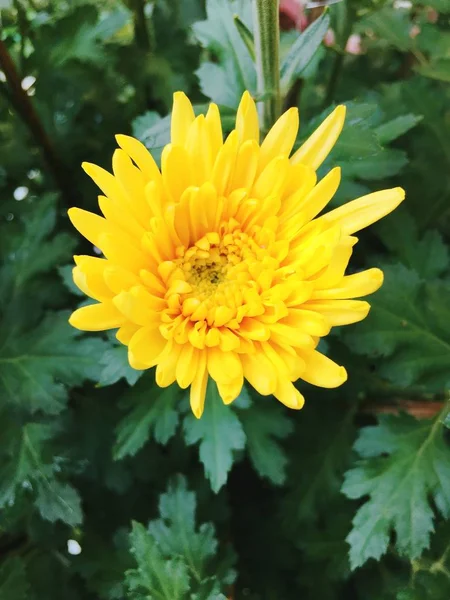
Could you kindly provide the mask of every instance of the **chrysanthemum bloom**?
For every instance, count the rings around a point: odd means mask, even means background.
[[[332,327],[358,322],[368,314],[369,303],[354,299],[376,291],[382,283],[382,271],[373,269],[346,276],[345,271],[357,239],[353,234],[391,212],[405,197],[400,187],[373,193],[318,217],[335,193],[340,181],[340,168],[333,169],[317,183],[316,170],[330,152],[344,124],[345,106],[339,106],[289,159],[298,131],[298,110],[290,109],[277,121],[260,146],[257,110],[249,93],[244,94],[237,113],[236,126],[224,143],[218,106],[211,104],[206,115],[196,117],[185,94],[175,93],[170,142],[163,151],[161,173],[145,146],[131,137],[117,135],[118,146],[113,157],[113,175],[93,164],[82,165],[105,195],[98,197],[103,217],[74,207],[68,212],[73,224],[105,257],[76,256],[73,277],[78,287],[97,302],[74,311],[69,321],[76,328],[92,331],[118,328],[117,339],[128,346],[129,364],[138,370],[156,366],[156,383],[163,388],[175,382],[182,388],[190,388],[191,407],[197,418],[202,414],[208,377],[216,381],[222,401],[229,404],[239,395],[245,379],[262,395],[272,394],[287,407],[300,409],[305,400],[293,384],[298,378],[326,389],[341,385],[346,379],[346,370],[316,350],[319,341]]]

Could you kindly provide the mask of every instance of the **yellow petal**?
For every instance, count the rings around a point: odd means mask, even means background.
[[[141,238],[145,232],[144,228],[134,216],[133,214],[124,210],[121,206],[114,202],[110,198],[103,196],[99,196],[98,201],[100,209],[106,220],[111,222],[125,231],[132,237]]]
[[[144,175],[148,181],[152,181],[159,182],[161,178],[160,172],[152,156],[145,146],[138,140],[132,137],[125,135],[115,135],[116,139],[119,146],[127,153]]]
[[[269,196],[275,196],[281,194],[287,179],[289,168],[289,158],[282,156],[278,156],[269,163],[258,177],[251,191],[251,196],[255,198],[264,199]]]
[[[203,412],[207,385],[208,381],[207,360],[207,354],[203,350],[200,354],[196,372],[190,389],[190,405],[194,415],[196,418],[200,418]]]
[[[338,387],[344,383],[347,379],[347,374],[345,368],[338,365],[330,359],[317,351],[314,351],[304,356],[306,368],[301,378],[309,383],[320,387],[329,388],[333,388]]]
[[[101,235],[107,232],[112,233],[120,237],[121,233],[119,229],[98,215],[82,209],[74,207],[68,210],[68,215],[74,227],[89,241],[95,246],[100,247],[100,239]]]
[[[155,366],[158,362],[158,358],[167,346],[168,342],[162,336],[159,331],[159,327],[143,327],[137,330],[130,340],[129,345],[129,357],[132,356],[132,360],[141,364],[148,368]]]
[[[274,395],[279,401],[289,408],[296,410],[300,410],[304,405],[305,400],[303,396],[294,386],[291,382],[287,380],[282,377],[279,377]]]
[[[195,377],[201,352],[189,344],[184,344],[180,353],[180,356],[176,368],[176,379],[180,388],[185,389],[190,385],[191,385]]]
[[[190,169],[190,158],[185,148],[181,146],[177,146],[169,144],[164,148],[161,159],[162,169],[162,175],[165,188],[167,192],[174,202],[178,202],[186,189],[191,185],[192,179]]]
[[[260,160],[259,168],[261,170],[274,158],[279,155],[289,156],[297,136],[299,124],[298,108],[292,108],[287,111],[277,120],[268,133],[261,145]]]
[[[299,210],[304,214],[304,223],[307,223],[319,214],[325,207],[333,197],[339,186],[341,178],[341,171],[340,167],[335,167],[311,190],[300,205]]]
[[[69,319],[69,323],[74,327],[86,331],[99,331],[117,328],[124,324],[126,320],[122,314],[116,308],[111,301],[85,306],[78,309],[73,312]]]
[[[259,145],[253,140],[248,140],[240,146],[237,154],[234,172],[233,173],[228,186],[228,192],[241,188],[252,188],[258,168],[259,154]]]
[[[108,265],[104,272],[104,280],[111,291],[115,294],[119,294],[123,291],[127,291],[131,288],[139,284],[139,280],[136,275],[129,270],[126,269],[117,265]]]
[[[318,276],[314,281],[314,285],[315,289],[321,289],[333,287],[339,284],[343,277],[353,251],[353,247],[358,241],[356,237],[346,236],[348,237],[343,238],[335,248],[329,264],[325,271]]]
[[[330,326],[324,315],[314,311],[301,309],[291,308],[287,317],[282,320],[281,323],[293,328],[295,330],[300,331],[309,335],[322,337],[329,334]]]
[[[245,354],[241,355],[244,377],[260,395],[270,395],[275,391],[277,383],[277,373],[274,366],[264,353],[260,352],[256,354]]]
[[[300,163],[310,166],[316,170],[326,158],[333,147],[342,130],[345,121],[346,107],[342,105],[336,108],[294,154],[291,159],[293,165]]]
[[[311,299],[348,299],[361,297],[373,293],[380,288],[383,282],[383,273],[380,269],[374,268],[344,277],[338,287],[319,290],[315,290]]]
[[[141,326],[154,326],[160,322],[159,314],[166,306],[166,302],[162,299],[151,295],[141,286],[136,286],[126,292],[124,291],[118,294],[113,300],[114,304],[121,313],[129,320]]]
[[[127,346],[133,336],[138,330],[140,327],[135,324],[131,323],[126,323],[120,327],[116,333],[116,337],[118,341]]]
[[[208,109],[205,119],[205,124],[209,139],[210,148],[213,161],[215,160],[219,151],[223,144],[223,138],[222,127],[219,110],[217,104],[211,103]]]
[[[213,165],[213,155],[211,149],[209,134],[205,121],[205,115],[199,115],[190,126],[186,140],[185,147],[190,157],[193,167],[191,181],[194,185],[200,185],[211,178],[211,173]]]
[[[106,284],[104,280],[104,272],[108,265],[108,261],[100,258],[88,256],[74,256],[77,266],[72,270],[74,282],[80,290],[90,297],[100,301],[104,300],[111,299],[112,295],[111,291]]]
[[[233,402],[239,395],[242,389],[244,381],[242,374],[239,378],[230,383],[217,382],[217,386],[219,394],[223,402],[227,405]]]
[[[186,95],[182,92],[175,92],[173,99],[173,106],[171,118],[171,143],[174,145],[178,145],[183,146],[186,142],[189,128],[194,120],[195,116],[191,103]]]
[[[106,196],[112,200],[124,210],[129,212],[129,203],[124,192],[119,183],[113,175],[104,169],[94,164],[83,161],[82,166],[83,170],[89,175]]]
[[[207,365],[209,374],[216,382],[231,383],[238,378],[239,378],[242,372],[242,365],[239,356],[233,352],[224,352],[217,346],[208,349]]]
[[[405,198],[405,191],[401,188],[397,187],[372,193],[355,200],[333,210],[319,218],[331,223],[339,223],[343,235],[350,235],[374,223],[394,210]]]
[[[367,315],[370,309],[370,305],[366,301],[352,300],[312,300],[304,303],[303,308],[310,310],[319,312],[325,316],[331,326],[339,326],[346,325],[358,322],[364,319]]]
[[[156,371],[155,377],[157,385],[161,387],[167,387],[176,381],[176,367],[182,347],[181,345],[172,342],[166,346],[164,353],[160,356]]]
[[[132,213],[141,225],[146,226],[150,217],[152,216],[152,212],[146,200],[145,193],[146,179],[138,168],[134,166],[131,160],[123,150],[117,148],[113,155],[113,170],[115,178],[125,193],[128,199],[128,205]]]
[[[239,142],[242,143],[248,140],[254,140],[259,143],[259,124],[258,115],[255,103],[248,91],[245,91],[240,102],[237,112],[236,119],[236,129],[238,136]]]
[[[235,168],[236,156],[238,149],[238,137],[236,132],[232,131],[228,136],[223,145],[220,149],[216,158],[212,173],[211,180],[216,190],[218,195],[223,195],[228,188],[231,179]]]

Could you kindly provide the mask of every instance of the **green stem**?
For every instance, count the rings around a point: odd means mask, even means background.
[[[260,105],[260,113],[263,131],[267,132],[280,115],[281,111],[279,43],[279,0],[253,0],[254,32],[258,93],[262,98]]]
[[[356,16],[353,11],[349,7],[346,17],[340,42],[340,46],[342,50],[335,55],[330,78],[329,80],[325,97],[324,106],[327,107],[333,102],[338,84],[341,77],[344,61],[346,54],[345,50],[347,42],[353,31],[353,26]]]

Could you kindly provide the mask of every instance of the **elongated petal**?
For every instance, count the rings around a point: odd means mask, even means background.
[[[372,193],[337,208],[320,218],[328,222],[339,223],[343,235],[350,235],[374,223],[394,210],[405,198],[405,191],[401,188],[393,188]]]
[[[329,153],[335,144],[342,130],[345,121],[346,107],[342,105],[336,108],[294,154],[291,159],[293,165],[300,163],[310,166],[317,170]]]
[[[174,145],[178,145],[183,146],[186,142],[189,129],[195,117],[191,103],[187,97],[183,92],[175,92],[174,95],[173,107],[171,119],[171,143]]]
[[[332,288],[317,290],[312,294],[312,299],[348,299],[361,297],[373,293],[380,288],[383,282],[383,274],[380,269],[375,268],[344,277],[338,288]]]
[[[236,120],[236,129],[240,144],[248,140],[254,140],[259,143],[259,123],[257,110],[254,101],[248,92],[246,91],[243,95],[237,111]]]
[[[270,130],[261,145],[260,162],[260,171],[274,158],[279,155],[289,156],[297,136],[299,121],[298,108],[291,108],[282,115],[276,122]]]
[[[69,319],[69,323],[74,327],[86,331],[100,331],[119,327],[125,323],[125,318],[116,308],[112,302],[101,302],[103,303],[94,304],[82,307],[74,311]]]
[[[333,388],[338,387],[344,383],[347,379],[347,375],[346,370],[321,353],[315,351],[305,356],[306,369],[301,377],[307,382],[320,387],[329,388]]]

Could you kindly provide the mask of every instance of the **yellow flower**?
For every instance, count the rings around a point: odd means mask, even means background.
[[[324,388],[339,387],[346,379],[346,370],[316,350],[319,341],[331,328],[360,321],[369,313],[369,303],[355,299],[376,291],[382,283],[383,273],[376,268],[345,276],[345,271],[357,239],[352,235],[391,212],[405,197],[401,187],[373,193],[317,217],[335,194],[340,181],[340,168],[333,169],[317,183],[316,171],[332,148],[344,124],[345,106],[339,106],[289,159],[298,131],[298,109],[290,109],[280,117],[261,144],[256,106],[248,93],[244,93],[237,113],[236,126],[224,143],[218,106],[211,104],[206,115],[195,116],[188,98],[181,91],[174,96],[170,143],[163,149],[161,173],[145,146],[132,137],[117,135],[118,148],[113,155],[113,175],[96,165],[84,163],[83,168],[103,192],[98,201],[103,217],[75,207],[69,210],[70,219],[79,232],[102,251],[104,257],[75,256],[74,280],[79,289],[98,302],[75,310],[69,321],[76,328],[91,331],[118,328],[117,339],[128,346],[129,364],[138,370],[156,366],[156,383],[163,388],[175,382],[182,388],[190,388],[191,409],[198,418],[202,414],[208,377],[216,381],[221,399],[228,404],[239,395],[245,379],[262,395],[273,395],[289,408],[300,409],[305,400],[292,383],[299,379]]]

